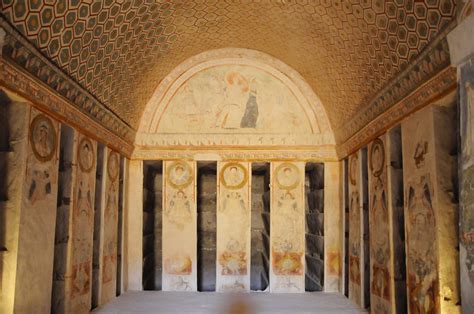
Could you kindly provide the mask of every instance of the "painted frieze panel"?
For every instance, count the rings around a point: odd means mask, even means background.
[[[270,260],[270,292],[305,292],[305,242],[304,173],[304,162],[275,162],[271,164],[271,206],[270,249],[271,253]]]
[[[120,155],[116,152],[107,148],[105,170],[105,188],[103,194],[103,241],[102,246],[101,295],[101,305],[115,297],[116,291],[117,257],[117,245],[118,241],[117,237],[118,227],[118,205],[119,183],[120,161]]]
[[[349,249],[349,298],[357,304],[361,305],[361,271],[362,273],[361,258],[362,251],[361,248],[361,209],[361,165],[359,153],[357,152],[350,156],[349,157],[349,169],[348,173],[349,179]]]
[[[382,136],[373,141],[369,146],[368,150],[369,156],[369,204],[370,259],[370,273],[371,309],[372,313],[392,313],[394,308],[393,297],[393,271],[391,266],[393,257],[392,256],[390,242],[390,210],[388,205],[387,170],[386,137]]]
[[[218,178],[217,223],[217,266],[216,283],[217,291],[250,291],[250,223],[251,169],[250,162],[218,162],[218,168],[219,178]]]
[[[90,311],[92,276],[92,261],[93,227],[95,194],[97,143],[79,133],[78,132],[77,143],[76,170],[75,175],[74,192],[72,209],[70,250],[71,258],[68,267],[66,302],[66,312],[71,312],[76,313]]]
[[[196,200],[196,163],[182,160],[164,162],[164,177],[163,210],[163,225],[162,229],[163,239],[162,249],[163,267],[163,275],[162,279],[164,291],[197,291],[197,235]]]
[[[24,194],[22,205],[20,222],[21,230],[19,238],[16,286],[15,296],[22,296],[22,300],[15,300],[15,311],[28,313],[30,304],[37,304],[36,309],[38,313],[50,312],[51,300],[55,230],[56,220],[56,208],[58,185],[59,133],[59,125],[56,121],[32,108],[30,117],[28,153],[26,167],[26,177],[23,190]],[[31,290],[36,293],[24,293]]]

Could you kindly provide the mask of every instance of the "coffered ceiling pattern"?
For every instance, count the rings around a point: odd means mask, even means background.
[[[335,133],[364,107],[375,94],[383,88],[415,58],[437,34],[454,19],[456,0],[393,0],[341,0],[175,0],[171,1],[143,0],[68,0],[1,0],[1,13],[46,56],[131,126],[137,128],[145,105],[162,79],[186,59],[207,50],[230,47],[248,48],[264,52],[281,60],[299,72],[321,99]]]

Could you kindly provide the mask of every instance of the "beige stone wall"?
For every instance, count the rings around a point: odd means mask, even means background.
[[[99,303],[101,305],[106,303],[115,298],[116,293],[117,267],[117,245],[118,211],[119,178],[120,160],[119,154],[106,147],[104,157],[104,175],[102,195],[101,244],[100,262],[101,262],[100,274]]]
[[[125,204],[124,215],[124,286],[126,291],[130,290],[134,291],[138,290],[142,290],[143,244],[143,161],[139,160],[129,160],[126,162],[124,204]]]
[[[270,238],[270,292],[305,292],[305,218],[304,192],[305,166],[303,162],[273,162],[271,165],[271,208],[270,213],[271,217]]]
[[[250,223],[251,172],[251,164],[247,162],[218,162],[218,169],[217,225],[216,262],[216,290],[221,292],[232,291],[250,291],[250,241],[251,237],[250,230]]]
[[[349,264],[349,298],[357,304],[362,305],[362,270],[363,266],[362,261],[362,256],[363,252],[362,247],[362,218],[362,208],[361,203],[362,199],[361,186],[362,185],[361,180],[362,176],[361,171],[361,154],[360,151],[349,156],[349,168],[348,172],[349,186]]]
[[[408,309],[410,313],[421,313],[425,312],[440,313],[457,313],[461,310],[457,304],[459,300],[458,281],[459,275],[457,245],[457,231],[454,222],[457,216],[457,209],[450,196],[452,192],[452,173],[455,165],[450,154],[455,141],[453,124],[454,116],[448,108],[432,106],[417,113],[402,123],[404,179],[406,239]]]
[[[343,233],[342,216],[343,212],[342,201],[343,196],[342,187],[342,162],[326,162],[324,165],[324,238],[325,245],[324,262],[325,267],[324,282],[324,291],[329,292],[339,292],[342,286],[341,275],[342,277],[342,257]]]
[[[162,229],[163,239],[162,245],[163,267],[162,285],[164,291],[197,291],[197,254],[196,250],[197,242],[196,208],[196,163],[183,160],[178,161],[165,161],[164,166],[163,221],[163,225]]]
[[[52,279],[57,195],[58,186],[59,126],[57,122],[34,109],[31,109],[30,117],[26,169],[26,175],[23,182],[18,245],[14,309],[15,313],[49,313],[51,306]]]

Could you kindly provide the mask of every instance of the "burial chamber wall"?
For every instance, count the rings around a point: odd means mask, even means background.
[[[94,306],[106,303],[122,291],[122,286],[116,283],[122,279],[121,247],[119,227],[119,196],[123,175],[121,168],[123,157],[109,148],[105,148],[103,157],[99,155],[97,142],[80,131],[59,121],[47,113],[39,111],[29,102],[3,88],[0,92],[2,118],[7,117],[7,121],[2,121],[1,158],[2,176],[0,210],[2,218],[0,259],[2,282],[0,309],[2,313],[19,312],[49,313],[53,311],[60,313],[88,311]],[[98,241],[98,250],[93,250]],[[99,284],[94,290],[94,282]]]

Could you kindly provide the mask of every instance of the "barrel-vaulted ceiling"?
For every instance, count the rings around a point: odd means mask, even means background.
[[[334,131],[346,123],[419,54],[427,44],[454,18],[455,0],[258,0],[72,0],[1,0],[1,10],[3,15],[46,56],[131,126],[136,129],[145,105],[162,79],[187,58],[207,50],[228,47],[237,47],[255,49],[276,57],[295,69],[304,77],[323,102]]]

